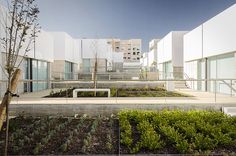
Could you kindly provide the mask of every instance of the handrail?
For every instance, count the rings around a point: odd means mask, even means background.
[[[231,84],[233,84],[231,79],[230,82],[231,80],[230,84],[232,85],[230,85],[224,80],[219,80],[222,82],[226,85],[232,90],[230,91],[234,91],[236,94],[236,89],[232,87],[234,86]],[[232,93],[231,92],[231,94],[232,94]]]

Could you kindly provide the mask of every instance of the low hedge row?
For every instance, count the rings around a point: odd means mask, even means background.
[[[236,148],[236,117],[230,117],[220,112],[208,111],[184,111],[178,110],[170,111],[166,110],[162,111],[148,111],[130,110],[119,112],[119,117],[121,133],[121,143],[127,147],[131,153],[139,153],[140,151],[155,152],[160,152],[171,147],[171,148],[175,150],[175,153],[202,153],[218,151],[220,150],[225,151],[228,149],[232,149]],[[137,131],[134,134],[134,130]]]

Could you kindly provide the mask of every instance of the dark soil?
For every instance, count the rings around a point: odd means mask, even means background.
[[[35,149],[38,143],[41,143],[42,145],[37,154],[38,155],[74,155],[85,154],[89,155],[94,154],[130,154],[130,149],[123,145],[120,145],[119,134],[119,123],[118,119],[114,118],[100,117],[95,118],[89,117],[68,118],[62,117],[31,117],[19,116],[10,120],[10,125],[9,138],[14,138],[9,140],[9,144],[8,155],[36,155],[35,151]],[[165,144],[167,145],[160,150],[151,151],[146,149],[142,149],[138,154],[152,154],[156,153],[161,154],[178,154],[175,148],[170,144]],[[131,121],[132,130],[133,146],[140,140],[140,134],[137,128],[137,123]],[[227,153],[231,153],[236,152],[236,144],[235,146],[225,147],[221,149],[215,149],[211,154],[216,154],[224,152]],[[4,150],[5,128],[4,126],[0,134],[0,155],[3,155]],[[84,145],[84,140],[89,136],[87,135],[91,134],[91,140],[85,150],[83,149]],[[57,130],[47,142],[43,142],[42,140],[47,137],[51,134],[53,130]],[[91,133],[93,124],[95,120],[98,120],[98,124],[94,132]],[[63,150],[62,146],[69,140],[69,142],[66,150]],[[65,125],[60,129],[58,129],[59,125]],[[78,133],[74,133],[74,129],[78,129]]]
[[[93,140],[89,146],[89,150],[83,151],[82,148],[84,145],[84,140],[88,134],[91,130],[92,124],[95,119],[93,118],[85,118],[82,124],[81,123],[81,118],[70,118],[71,122],[68,118],[57,117],[49,118],[17,117],[10,120],[10,129],[9,133],[10,137],[16,136],[18,137],[13,139],[15,140],[9,141],[8,155],[35,155],[34,150],[37,144],[41,142],[42,146],[37,154],[38,155],[47,155],[51,154],[56,155],[64,155],[87,154],[118,154],[119,150],[119,140],[118,121],[117,119],[101,118],[98,123],[95,133],[91,135]],[[0,134],[0,155],[3,155],[4,150],[5,128],[4,126]],[[54,130],[61,124],[65,124],[67,126],[57,131],[45,144],[42,140],[47,137]],[[73,136],[69,143],[66,152],[61,148],[64,143],[69,140],[69,135],[73,134]],[[72,133],[80,123],[81,124],[78,130],[78,134]],[[108,141],[108,135],[112,136]],[[106,145],[109,141],[111,146]],[[29,140],[25,139],[27,136]],[[39,133],[35,132],[38,131]]]

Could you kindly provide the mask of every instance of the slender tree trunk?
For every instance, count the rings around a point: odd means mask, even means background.
[[[0,128],[1,130],[3,123],[5,117],[6,121],[6,131],[5,146],[4,155],[7,155],[8,141],[9,122],[9,105],[12,98],[11,92],[12,93],[14,93],[16,91],[18,82],[19,82],[20,77],[21,73],[21,70],[19,69],[17,69],[14,73],[12,78],[8,80],[8,85],[7,92],[5,94],[0,106],[0,118],[2,119],[0,124]]]
[[[9,92],[7,94],[6,111],[6,129],[5,144],[4,155],[7,156],[8,150],[8,145],[9,131],[9,110],[10,96],[11,96]]]
[[[94,74],[94,89],[98,88],[97,87],[97,81],[96,83],[97,79],[97,57],[95,60]],[[94,91],[94,95],[96,98],[96,91]]]

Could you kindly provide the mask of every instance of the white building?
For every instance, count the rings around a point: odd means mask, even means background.
[[[236,15],[236,4],[226,10],[196,28],[184,36],[184,50],[185,72],[190,78],[197,79],[236,79],[236,42],[236,21],[235,23]],[[195,82],[194,88],[199,90],[206,91],[226,93],[230,93],[231,91],[230,87],[232,86],[230,81],[217,81],[216,85],[214,81],[208,82],[201,81],[203,82]]]
[[[119,72],[123,71],[123,63],[124,65],[123,54],[122,53],[116,52],[113,51],[112,54],[112,71],[115,72]]]
[[[112,47],[113,46],[108,43],[107,39],[82,39],[81,45],[82,43],[81,50],[82,64],[81,71],[84,73],[92,73],[94,69],[95,62],[95,58],[97,58],[98,66],[98,72],[106,72],[112,70],[113,57],[115,58],[118,56],[113,55]]]
[[[53,54],[54,52],[54,61],[52,66],[52,70],[53,78],[56,79],[66,79],[64,80],[76,79],[78,76],[79,65],[80,55],[80,50],[81,43],[79,39],[76,40],[71,37],[71,36],[64,32],[50,32],[50,33],[53,37],[53,41],[54,49]]]
[[[141,57],[140,60],[140,66],[144,69],[146,70],[148,67],[148,52],[143,52]]]
[[[127,40],[115,39],[108,39],[108,43],[112,45],[113,51],[118,53],[122,53],[123,57],[123,70],[126,72],[132,71],[136,73],[139,72],[140,68],[141,68],[140,63],[142,47],[142,43],[141,39],[131,39]]]
[[[51,77],[51,64],[53,61],[53,40],[52,36],[48,33],[42,30],[41,31],[41,32],[37,34],[38,38],[35,38],[35,44],[32,43],[30,47],[30,51],[26,52],[25,54],[25,50],[28,45],[28,41],[26,40],[25,44],[23,44],[17,61],[17,65],[22,61],[22,62],[19,67],[22,71],[21,80],[33,80],[31,81],[23,82],[18,85],[17,91],[18,93],[29,92],[37,91],[46,89],[50,87],[50,83],[49,81]],[[0,38],[2,38],[6,36],[5,32],[6,26],[5,24],[9,25],[10,19],[6,24],[6,18],[9,18],[8,14],[8,10],[4,6],[0,5]],[[6,63],[6,56],[4,52],[3,46],[1,44],[0,49],[0,63],[2,67],[4,67]],[[3,95],[6,89],[6,85],[4,81],[0,85],[0,94]],[[6,80],[6,77],[5,72],[2,68],[0,71],[0,80]]]
[[[149,44],[148,60],[148,64],[149,70],[153,72],[157,71],[158,65],[158,58],[157,60],[158,54],[158,42],[161,40],[157,39],[154,39],[150,41]]]
[[[186,34],[186,31],[173,31],[168,34],[162,39],[158,42],[158,56],[157,54],[158,69],[160,74],[160,78],[177,78],[175,79],[182,78],[183,76],[183,35]]]

